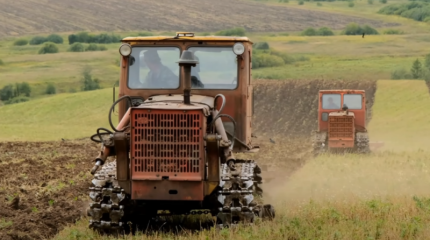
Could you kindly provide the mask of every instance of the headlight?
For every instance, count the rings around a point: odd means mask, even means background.
[[[235,43],[233,46],[233,51],[236,55],[240,55],[244,53],[245,49],[243,44],[241,43]]]
[[[124,44],[120,46],[119,51],[121,55],[125,57],[130,55],[132,51],[132,49],[130,45],[128,44]]]

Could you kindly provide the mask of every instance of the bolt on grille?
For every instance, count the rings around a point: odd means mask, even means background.
[[[334,117],[330,117],[329,120],[329,138],[353,138],[354,130],[354,124],[353,117],[351,116],[344,116],[342,117],[336,116]]]
[[[203,169],[202,163],[203,151],[203,133],[202,126],[204,117],[200,111],[188,111],[186,112],[174,110],[156,110],[136,109],[132,111],[131,149],[133,179],[149,176],[154,176],[154,173],[159,173],[165,176],[181,173],[186,173],[187,176],[194,175],[200,176]]]

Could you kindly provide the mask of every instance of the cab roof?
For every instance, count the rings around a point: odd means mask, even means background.
[[[174,36],[152,36],[138,37],[127,37],[122,39],[121,42],[132,42],[155,41],[185,41],[183,40],[190,41],[219,41],[248,42],[252,43],[248,37],[244,37],[224,36],[194,36],[194,33],[184,32],[179,32]]]

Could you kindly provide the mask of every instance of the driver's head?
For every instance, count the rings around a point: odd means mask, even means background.
[[[145,53],[144,51],[143,60],[148,67],[152,70],[153,69],[159,65],[160,65],[161,61],[161,60],[156,50],[150,49],[152,50],[147,50]]]
[[[333,101],[332,97],[329,97],[328,100],[329,103],[333,103]]]

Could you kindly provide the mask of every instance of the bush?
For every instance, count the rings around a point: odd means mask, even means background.
[[[11,84],[4,86],[0,91],[0,100],[3,101],[7,101],[13,98],[19,97],[22,96],[29,97],[31,93],[31,89],[30,85],[26,82],[22,82],[24,83],[16,83],[15,86]]]
[[[48,42],[52,42],[58,44],[63,44],[63,38],[60,36],[56,34],[52,34],[47,37]]]
[[[354,7],[355,6],[354,2],[350,1],[348,4],[348,7]]]
[[[391,74],[391,79],[395,80],[404,79],[411,79],[411,75],[409,74],[407,70],[403,69],[396,69],[398,70],[394,70]]]
[[[416,59],[413,63],[411,69],[411,75],[413,79],[418,79],[422,77],[423,76],[422,73],[422,65],[420,61],[418,60],[420,59]]]
[[[0,58],[0,66],[4,65],[3,59],[2,61]]]
[[[279,0],[279,2],[284,3],[288,3],[290,1],[288,0]]]
[[[72,34],[68,36],[69,44],[71,45],[77,42],[84,43],[115,43],[120,41],[121,37],[117,35],[104,33],[97,35],[90,35],[89,33],[85,32],[81,32],[77,34]]]
[[[319,2],[317,2],[317,6],[321,6],[323,5]]]
[[[304,3],[304,1],[303,0],[299,0],[298,3],[299,5],[303,5]]]
[[[406,18],[412,19],[416,21],[422,21],[424,22],[429,20],[430,14],[430,6],[428,3],[424,2],[418,2],[414,1],[414,2],[402,4],[395,4],[387,6],[384,7],[379,10],[378,13],[388,15],[395,15],[400,16]]]
[[[368,0],[368,4],[372,5],[373,4],[373,0]]]
[[[319,29],[318,30],[316,34],[319,36],[330,36],[334,35],[333,31],[330,28],[326,27],[322,27]]]
[[[235,28],[224,30],[219,31],[214,35],[223,36],[245,36],[246,34],[246,32],[244,28],[238,27],[236,28]]]
[[[386,29],[388,30],[384,30],[383,34],[388,35],[404,34],[404,32],[399,30],[393,29]]]
[[[259,42],[255,43],[254,49],[262,49],[266,50],[270,49],[269,44],[266,42]]]
[[[19,97],[12,98],[9,100],[4,103],[6,104],[13,104],[17,103],[30,101],[30,98],[22,96],[17,96]]]
[[[366,25],[362,27],[355,23],[351,23],[347,25],[343,31],[342,34],[347,35],[360,35],[364,33],[368,35],[375,35],[379,34],[377,30],[367,25]]]
[[[379,0],[380,3],[385,4],[387,3],[387,0]]]
[[[252,58],[252,64],[253,68],[273,67],[280,66],[284,65],[284,60],[281,58],[277,56],[272,55],[265,53],[260,53],[262,54],[257,54],[256,56]]]
[[[56,94],[56,87],[53,85],[55,84],[49,83],[47,86],[45,93],[49,95],[54,94]]]
[[[36,36],[32,38],[29,43],[31,45],[39,45],[43,43],[48,42],[47,38],[42,36]]]
[[[85,51],[104,51],[108,49],[105,46],[99,45],[92,43],[88,45],[85,49]]]
[[[93,79],[91,73],[91,68],[87,67],[85,67],[82,73],[82,90],[85,91],[89,91],[93,90],[100,89],[99,80],[97,79]]]
[[[302,31],[301,35],[304,36],[314,36],[318,33],[317,32],[314,28],[310,27],[306,29],[303,31]]]
[[[14,42],[14,46],[23,46],[28,44],[28,40],[26,39],[22,39],[24,38],[20,39],[19,39]]]
[[[46,42],[42,48],[40,48],[38,53],[41,54],[47,54],[58,53],[59,51],[59,50],[56,44],[52,42]]]
[[[77,42],[73,43],[69,48],[68,51],[71,52],[84,52],[85,50],[85,48],[83,44],[79,42]]]

